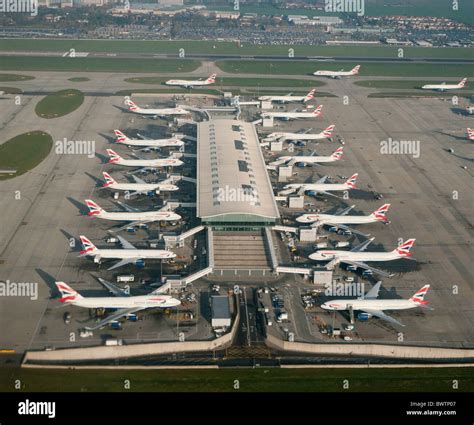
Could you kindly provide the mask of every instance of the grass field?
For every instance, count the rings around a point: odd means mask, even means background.
[[[0,82],[4,82],[23,81],[32,80],[36,77],[31,76],[15,74],[0,74]],[[3,60],[0,63],[0,68],[1,68]]]
[[[37,103],[35,111],[38,116],[48,119],[60,117],[69,114],[81,106],[84,101],[84,95],[81,91],[72,89],[65,89],[49,95],[45,97]]]
[[[468,392],[474,391],[474,375],[471,368],[408,368],[393,369],[389,368],[379,369],[374,367],[369,369],[333,369],[329,368],[317,369],[235,369],[181,370],[78,370],[51,369],[47,370],[33,369],[0,369],[0,391],[12,391],[14,379],[20,379],[24,386],[22,391],[59,391],[63,392],[76,391],[105,391],[118,392],[123,391],[123,384],[126,379],[131,381],[131,391],[140,392],[144,391],[159,392],[234,392],[234,380],[239,380],[241,392],[338,392],[343,390],[343,380],[349,380],[349,389],[344,391],[379,392],[401,391],[412,392],[452,392],[452,380],[459,380],[459,391]],[[96,378],[100,372],[100,379]]]
[[[146,73],[155,72],[190,72],[196,69],[200,65],[200,61],[181,59],[172,60],[142,59],[138,60],[134,59],[100,58],[37,57],[17,56],[3,56],[0,62],[0,70],[26,70],[49,71],[65,71],[76,72],[80,71],[89,72],[142,72]]]
[[[237,61],[229,60],[227,61],[219,61],[215,63],[224,72],[246,74],[253,73],[257,74],[300,75],[308,75],[317,70],[332,70],[336,71],[341,69],[350,70],[355,64],[340,62],[321,63],[315,62],[302,62],[280,61],[277,63],[269,61]],[[428,64],[417,64],[409,63],[405,64],[391,63],[368,63],[360,62],[361,66],[360,76],[395,76],[412,77],[421,75],[425,77],[455,77],[459,78],[473,76],[474,74],[474,66],[470,65],[464,65],[450,64],[446,65]]]
[[[0,145],[0,168],[12,168],[17,170],[16,174],[12,176],[0,176],[0,180],[4,180],[10,178],[23,174],[37,166],[49,153],[52,147],[53,141],[50,135],[41,131],[35,131],[33,132],[25,133],[17,136],[5,142]]]
[[[90,81],[90,79],[86,77],[71,77],[73,78],[69,78],[68,81],[75,82],[83,82]]]
[[[282,55],[287,56],[290,48],[294,49],[295,55],[308,56],[319,56],[342,57],[352,56],[383,57],[396,57],[398,53],[398,47],[380,46],[325,46],[295,45],[280,46],[272,45],[253,45],[243,42],[240,47],[236,43],[230,42],[200,41],[156,41],[134,40],[69,40],[60,39],[56,40],[46,39],[0,39],[0,51],[68,52],[72,47],[78,52],[131,53],[166,54],[178,53],[180,49],[184,49],[185,54],[228,54],[257,56],[262,55]],[[440,48],[408,47],[403,49],[406,58],[414,57],[437,58],[472,58],[474,49],[466,48]],[[153,61],[159,62],[160,58]]]
[[[223,94],[219,90],[209,89],[200,89],[192,91],[187,89],[173,88],[174,89],[168,88],[152,88],[148,89],[136,88],[131,88],[129,89],[125,89],[115,92],[115,96],[129,96],[134,93],[138,94],[139,93],[145,93],[168,94],[190,94],[217,95],[221,96]]]
[[[302,80],[292,79],[270,78],[271,79],[261,78],[236,78],[232,77],[226,78],[217,78],[213,87],[226,86],[260,87],[293,87],[297,88],[308,87],[320,87],[325,85],[325,83],[320,81],[310,82]],[[170,78],[163,77],[137,77],[133,78],[128,78],[123,81],[130,83],[161,85]],[[191,78],[196,80],[196,77]]]

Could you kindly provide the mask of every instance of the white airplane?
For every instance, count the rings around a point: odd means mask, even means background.
[[[381,283],[379,281],[375,286],[362,297],[357,299],[336,299],[328,301],[321,305],[321,308],[331,311],[335,311],[352,310],[365,312],[368,318],[374,316],[399,326],[405,326],[400,322],[388,315],[384,313],[384,310],[401,310],[410,309],[418,307],[422,307],[434,310],[428,306],[428,302],[423,300],[431,285],[425,285],[410,298],[408,300],[402,299],[377,299]]]
[[[180,220],[181,216],[172,211],[159,210],[157,211],[139,211],[130,209],[126,212],[108,212],[103,209],[93,201],[88,199],[85,202],[90,211],[87,215],[91,216],[95,216],[102,219],[114,221],[125,221],[130,223],[118,229],[120,230],[137,226],[142,226],[148,223],[155,222],[164,222],[168,221],[175,222]]]
[[[467,80],[467,78],[463,78],[458,84],[447,84],[444,82],[441,84],[429,84],[422,86],[422,89],[429,90],[441,91],[461,89],[464,88]]]
[[[468,137],[469,140],[474,141],[474,130],[473,130],[469,128],[467,128],[467,132],[466,133]]]
[[[369,215],[350,216],[346,215],[355,207],[353,205],[345,209],[334,215],[314,213],[304,214],[296,218],[296,221],[303,224],[312,224],[312,227],[319,226],[328,226],[331,231],[337,231],[340,229],[349,231],[352,233],[360,234],[364,236],[369,236],[351,229],[346,225],[351,224],[367,224],[377,222],[389,223],[386,215],[391,205],[392,204],[385,204]]]
[[[168,116],[179,115],[186,115],[191,113],[187,110],[181,107],[169,108],[158,108],[152,109],[139,107],[132,101],[128,99],[125,103],[129,106],[129,111],[135,113],[143,115],[160,116],[164,117]]]
[[[342,158],[343,152],[343,147],[340,147],[329,156],[282,156],[278,158],[278,159],[268,164],[271,166],[288,165],[292,165],[300,163],[308,164],[325,163],[333,162],[338,161]]]
[[[168,290],[168,285],[164,285],[165,288],[161,287],[147,295],[141,296],[129,296],[123,291],[119,292],[119,288],[115,287],[117,291],[114,297],[84,297],[64,282],[55,282],[57,288],[61,294],[60,302],[85,308],[94,309],[119,309],[102,321],[91,327],[86,327],[87,330],[93,330],[101,328],[110,323],[118,320],[123,317],[133,315],[142,310],[149,308],[166,308],[177,307],[182,303],[179,300],[168,295],[161,295]]]
[[[157,249],[138,249],[133,245],[123,238],[117,235],[123,249],[99,249],[85,236],[81,235],[80,239],[84,249],[80,253],[80,257],[89,256],[94,257],[94,262],[100,264],[103,259],[119,259],[121,260],[107,270],[112,270],[128,264],[145,265],[144,260],[147,259],[157,259],[159,260],[175,258],[176,254],[172,251]]]
[[[348,71],[342,71],[344,70],[339,71],[319,70],[313,73],[313,75],[317,76],[321,76],[333,78],[335,79],[347,76],[353,76],[358,74],[361,66],[357,64],[352,70]]]
[[[319,105],[314,111],[291,111],[285,112],[287,111],[275,112],[262,112],[261,115],[264,118],[268,117],[279,118],[284,120],[288,120],[308,118],[316,118],[320,116],[322,111],[323,105]]]
[[[198,80],[169,80],[165,82],[166,85],[173,86],[177,86],[187,88],[192,88],[198,86],[205,86],[210,85],[215,83],[215,80],[217,76],[217,74],[212,74],[205,80],[200,79]]]
[[[147,169],[151,169],[163,167],[175,167],[180,166],[184,164],[181,160],[173,157],[153,159],[145,159],[141,158],[132,160],[123,158],[111,149],[106,149],[108,156],[109,154],[110,160],[107,162],[111,164],[126,166],[129,167],[142,167]]]
[[[283,193],[286,194],[292,193],[296,191],[301,195],[307,192],[313,192],[317,194],[322,194],[337,197],[337,196],[329,192],[336,191],[345,191],[356,188],[355,184],[359,173],[355,173],[348,179],[343,183],[325,183],[327,176],[323,176],[321,179],[314,183],[294,183],[286,185],[284,187]]]
[[[109,188],[115,190],[129,191],[131,196],[138,194],[147,194],[154,191],[158,193],[162,191],[175,191],[179,190],[179,187],[175,185],[168,182],[170,180],[165,180],[161,182],[153,183],[148,183],[134,175],[132,176],[136,183],[119,183],[112,178],[107,172],[102,172],[105,182],[102,187],[105,188]]]
[[[150,148],[173,147],[182,147],[185,143],[181,140],[176,138],[158,139],[131,139],[119,130],[114,130],[116,138],[116,143],[124,144],[128,146],[146,147]]]
[[[272,140],[284,141],[313,140],[319,140],[328,138],[332,137],[332,133],[336,125],[331,125],[321,132],[316,134],[304,133],[279,132],[273,132],[267,135],[264,139],[266,141],[274,141]]]
[[[271,96],[269,95],[265,96],[261,96],[257,99],[260,101],[268,101],[281,103],[296,102],[301,102],[305,103],[313,99],[316,91],[316,89],[312,89],[307,95],[303,96],[295,96],[290,93],[290,94],[282,96]]]
[[[355,247],[349,251],[345,250],[320,250],[310,254],[309,258],[316,261],[330,261],[325,267],[329,270],[333,269],[337,264],[341,263],[348,264],[353,270],[360,268],[388,277],[392,277],[393,275],[382,270],[374,268],[366,264],[365,261],[372,262],[382,262],[391,261],[403,258],[407,258],[411,257],[410,249],[414,246],[415,239],[409,239],[393,250],[389,252],[363,252],[374,239],[374,237]]]

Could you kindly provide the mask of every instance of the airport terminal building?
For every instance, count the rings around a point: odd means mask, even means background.
[[[209,226],[216,230],[229,230],[234,231],[257,230],[263,227],[274,225],[279,216],[279,212],[276,203],[255,127],[252,123],[230,119],[217,119],[198,123],[197,136],[198,140],[197,157],[197,215],[201,220],[203,225]]]

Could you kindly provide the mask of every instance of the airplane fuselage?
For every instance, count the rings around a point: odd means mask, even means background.
[[[180,190],[178,186],[172,184],[156,183],[148,183],[144,184],[136,183],[114,183],[106,187],[115,190],[120,190],[134,192],[149,192],[157,190],[162,191],[173,191]]]
[[[309,256],[310,259],[320,261],[328,261],[332,260],[336,258],[342,262],[346,260],[357,262],[377,262],[390,261],[405,257],[395,252],[355,252],[339,250],[319,250]]]
[[[150,147],[180,147],[184,145],[183,141],[179,139],[170,138],[168,139],[127,139],[122,142],[117,142],[129,146]]]
[[[167,295],[146,295],[142,296],[120,297],[95,297],[81,298],[74,300],[71,304],[81,307],[88,308],[103,308],[108,309],[135,308],[152,308],[161,307],[161,308],[177,306],[181,304],[179,300]]]
[[[291,189],[298,190],[303,187],[305,191],[322,191],[326,192],[335,191],[344,191],[349,190],[352,188],[345,183],[309,183],[307,184],[290,184],[285,186],[284,189]]]
[[[328,225],[335,224],[366,224],[375,222],[379,221],[378,219],[370,216],[343,216],[324,214],[304,214],[296,219],[297,222],[304,223],[309,223],[318,222],[322,224]]]
[[[336,310],[336,311],[353,309],[354,310],[375,310],[379,311],[388,310],[401,310],[415,308],[419,306],[411,300],[402,300],[398,299],[390,300],[384,299],[386,300],[370,299],[366,300],[360,299],[334,299],[324,303],[323,308],[327,310]]]
[[[154,159],[147,160],[143,159],[132,160],[120,158],[116,160],[113,159],[109,161],[109,163],[128,167],[172,167],[179,166],[183,165],[183,161],[174,158]]]
[[[115,221],[133,221],[131,222],[140,221],[177,221],[181,219],[181,216],[173,212],[167,211],[149,211],[145,212],[102,212],[98,214],[89,214],[103,219]]]
[[[156,249],[97,249],[97,250],[89,252],[88,255],[93,256],[97,255],[105,259],[128,259],[132,258],[149,259],[168,259],[176,257],[175,253],[171,251]]]

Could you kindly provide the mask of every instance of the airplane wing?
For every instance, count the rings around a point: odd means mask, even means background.
[[[349,251],[354,252],[362,252],[366,250],[366,249],[375,238],[373,237],[356,246]]]
[[[307,129],[302,129],[297,131],[296,133],[299,134],[306,134],[308,133],[313,129],[311,128]]]
[[[339,212],[338,212],[334,215],[340,216],[344,216],[348,214],[355,206],[356,205],[353,205],[344,209]]]
[[[136,249],[136,247],[132,244],[126,240],[122,237],[118,235],[117,236],[121,244],[124,249]]]
[[[132,207],[126,204],[119,201],[117,201],[118,204],[128,212],[142,212],[138,208]]]
[[[316,183],[316,184],[320,184],[325,183],[328,177],[326,174],[325,176],[321,177]]]
[[[113,265],[112,267],[108,268],[108,271],[113,270],[117,268],[121,267],[128,264],[135,263],[136,261],[142,259],[139,257],[135,257],[137,258],[129,258],[123,259]]]
[[[147,172],[156,170],[159,167],[140,167],[142,168],[138,168],[138,169],[131,172],[126,173],[129,174],[133,176],[135,173],[142,172]]]
[[[338,229],[341,229],[349,231],[354,234],[360,235],[361,236],[366,237],[370,236],[370,234],[366,234],[352,228],[346,225],[342,224],[328,224],[328,226],[334,227]]]
[[[135,183],[140,184],[146,184],[146,182],[142,179],[141,179],[138,177],[134,175],[132,175],[133,180],[134,178]]]
[[[165,283],[165,284],[156,289],[149,294],[152,295],[157,295],[165,293],[170,289],[171,285],[171,283]]]
[[[127,315],[135,313],[141,310],[143,310],[143,307],[134,307],[132,308],[122,309],[118,310],[106,318],[95,325],[90,327],[85,327],[86,330],[90,330],[92,331],[103,327],[109,323],[118,320],[123,317]]]
[[[342,199],[341,197],[330,192],[324,191],[318,191],[320,190],[316,191],[318,194],[330,196],[340,199]]]
[[[379,318],[396,325],[399,326],[403,327],[406,326],[392,317],[386,314],[382,311],[378,310],[364,309],[363,311]]]
[[[326,266],[326,269],[329,270],[333,270],[335,266],[339,264],[342,261],[338,258],[335,258],[329,262]]]
[[[387,277],[391,277],[395,275],[368,265],[362,262],[359,262],[347,260],[344,260],[341,262],[352,265],[359,268],[372,271],[381,276]]]
[[[147,224],[148,223],[153,222],[153,220],[144,220],[140,221],[135,221],[124,225],[116,229],[112,229],[108,231],[114,233],[128,228],[133,227],[139,226],[143,224]]]
[[[382,282],[380,281],[378,281],[364,296],[362,299],[377,299]]]
[[[117,296],[130,296],[130,292],[126,290],[121,288],[116,285],[101,278],[97,277],[98,281],[114,295]]]

